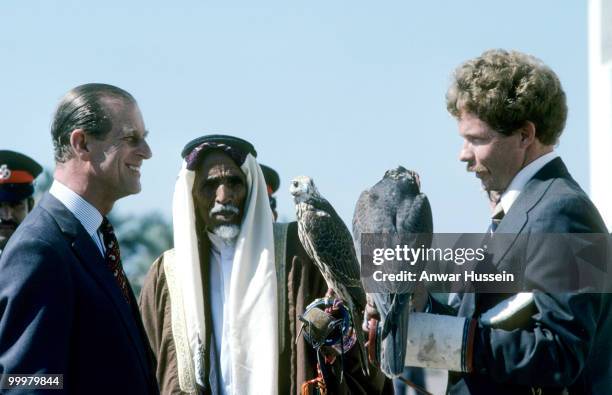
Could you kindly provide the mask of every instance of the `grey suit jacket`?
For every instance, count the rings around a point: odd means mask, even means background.
[[[612,393],[612,312],[609,294],[586,292],[534,292],[535,308],[529,320],[524,326],[510,330],[496,329],[481,325],[477,329],[474,345],[474,374],[450,374],[449,389],[450,394],[560,394],[566,391],[570,394],[599,394]],[[511,239],[531,240],[532,249],[525,251],[518,242],[511,242],[495,254],[493,265],[499,270],[515,261],[524,261],[522,283],[528,289],[564,289],[576,278],[567,274],[581,269],[576,259],[574,268],[565,267],[545,251],[556,253],[558,257],[569,254],[560,247],[533,244],[533,238],[546,234],[608,233],[597,210],[588,197],[570,175],[559,157],[543,167],[529,182],[497,228],[496,233],[512,233]],[[456,315],[475,318],[510,295],[507,294],[480,293],[462,294]],[[434,305],[433,311],[443,311],[442,306]]]

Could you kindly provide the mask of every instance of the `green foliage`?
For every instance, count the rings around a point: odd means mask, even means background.
[[[34,184],[35,190],[34,196],[36,201],[40,199],[45,192],[49,190],[53,182],[53,174],[51,170],[45,168],[41,174],[37,177]]]

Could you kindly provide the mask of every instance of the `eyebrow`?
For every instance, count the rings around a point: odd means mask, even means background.
[[[221,175],[211,175],[207,177],[206,176],[206,180],[212,180],[227,179],[232,180],[236,179],[242,181],[243,181],[243,177],[237,174],[223,174]]]
[[[129,128],[131,129],[124,129],[124,133],[123,137],[133,136],[135,135],[139,135],[139,131],[137,129],[133,129]],[[142,133],[142,138],[147,138],[149,134],[149,132],[150,131],[146,130]]]
[[[212,175],[208,176],[200,182],[204,185],[219,182],[222,180],[232,181],[235,182],[237,181],[245,185],[246,185],[246,177],[242,178],[240,174],[223,174],[219,175]]]

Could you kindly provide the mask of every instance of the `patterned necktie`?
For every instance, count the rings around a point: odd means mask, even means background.
[[[504,217],[505,214],[501,202],[498,202],[491,217],[492,220],[490,228],[491,229],[491,233],[494,233]]]
[[[120,288],[124,298],[130,306],[131,304],[129,283],[122,266],[119,245],[112,225],[105,216],[100,227],[103,236],[105,248],[105,261]]]

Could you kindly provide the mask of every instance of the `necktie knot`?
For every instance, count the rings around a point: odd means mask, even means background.
[[[497,228],[501,222],[504,217],[505,213],[502,205],[500,200],[497,204],[491,217],[492,221],[491,224],[491,233],[495,232]]]

